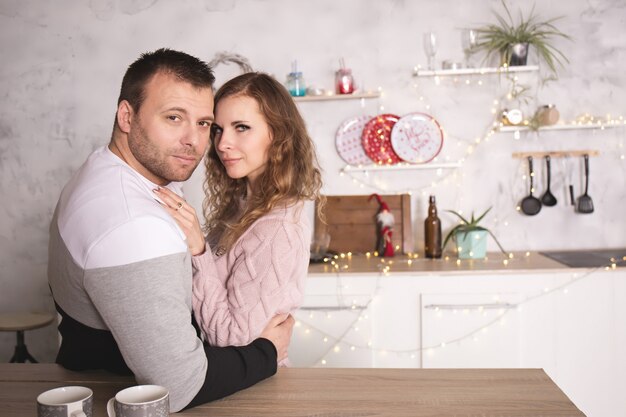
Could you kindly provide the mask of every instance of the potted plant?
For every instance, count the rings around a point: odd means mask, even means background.
[[[556,63],[563,65],[563,61],[569,62],[565,55],[552,44],[553,38],[560,37],[570,40],[570,37],[559,30],[552,24],[561,17],[540,21],[534,11],[534,6],[527,18],[520,13],[519,23],[516,23],[504,0],[501,1],[506,13],[506,18],[494,11],[498,24],[489,24],[476,29],[478,36],[478,42],[473,51],[483,50],[487,52],[487,58],[496,53],[500,55],[502,64],[513,66],[520,65],[526,65],[529,46],[533,46],[536,50],[539,58],[545,62],[552,72],[556,75]]]
[[[480,222],[491,209],[491,207],[476,219],[473,212],[469,221],[458,213],[451,210],[446,210],[459,218],[461,223],[452,228],[445,237],[443,245],[444,250],[449,240],[454,237],[456,241],[458,256],[461,259],[480,259],[485,257],[486,253],[486,246],[487,234],[491,235],[497,244],[502,253],[507,254],[493,233],[486,228],[479,225]]]

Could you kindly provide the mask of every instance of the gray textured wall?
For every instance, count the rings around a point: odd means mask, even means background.
[[[626,129],[529,134],[516,141],[511,134],[497,134],[467,153],[468,146],[485,135],[492,120],[493,99],[505,92],[506,82],[496,76],[472,77],[469,85],[447,81],[436,87],[432,79],[416,79],[411,76],[413,66],[426,63],[420,39],[425,30],[436,30],[441,41],[437,59],[462,60],[460,28],[492,21],[491,10],[501,7],[497,1],[464,2],[457,0],[423,1],[325,0],[321,1],[253,0],[106,0],[74,1],[0,0],[0,92],[2,110],[0,114],[0,311],[53,309],[46,281],[48,224],[62,186],[91,150],[108,142],[120,81],[126,66],[144,51],[165,46],[180,49],[209,60],[219,51],[232,51],[246,56],[255,68],[275,74],[281,81],[289,71],[291,61],[297,59],[308,83],[331,88],[338,59],[343,56],[362,87],[383,90],[380,100],[299,104],[318,147],[326,181],[325,191],[331,194],[413,191],[416,243],[419,251],[427,194],[437,194],[440,209],[479,210],[495,206],[487,222],[508,250],[626,246],[624,141]],[[567,2],[537,2],[536,10],[542,17],[564,16],[557,26],[574,37],[573,42],[556,42],[571,60],[558,80],[537,91],[537,75],[521,75],[519,80],[533,89],[529,108],[542,103],[556,103],[564,119],[570,120],[580,113],[623,115],[626,111],[623,87],[626,83],[626,39],[623,35],[626,7],[622,0],[574,0]],[[403,114],[416,110],[431,113],[442,123],[448,135],[439,161],[465,159],[463,166],[454,172],[419,171],[372,174],[361,178],[376,186],[360,188],[346,176],[338,176],[343,165],[334,148],[334,132],[343,120],[356,114],[375,114],[382,111]],[[597,212],[589,216],[575,215],[570,207],[560,204],[532,218],[522,216],[514,208],[527,191],[524,163],[510,157],[517,150],[598,149],[602,156],[592,159],[591,192]],[[31,352],[41,360],[53,360],[56,348],[56,330],[52,327],[26,333]],[[202,200],[201,171],[185,187],[189,198],[198,206]],[[556,161],[554,185],[558,199],[564,200],[565,165]],[[0,360],[11,357],[15,335],[3,332],[0,336]],[[223,65],[216,70],[220,83],[237,71]],[[580,191],[580,161],[569,161],[577,187]],[[528,12],[534,2],[522,0],[511,6]],[[445,228],[451,227],[453,219],[442,213]]]

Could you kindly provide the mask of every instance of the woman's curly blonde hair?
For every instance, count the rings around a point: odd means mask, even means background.
[[[204,186],[206,197],[203,206],[205,221],[205,231],[209,236],[209,241],[228,250],[252,223],[275,208],[296,203],[303,200],[317,200],[318,217],[320,215],[325,201],[319,192],[322,185],[321,175],[314,144],[307,132],[305,123],[288,91],[272,77],[264,73],[252,72],[235,77],[222,86],[215,95],[215,108],[217,112],[220,101],[225,98],[235,96],[245,96],[255,100],[268,125],[271,137],[266,168],[258,178],[253,195],[248,196],[246,178],[233,179],[228,176],[225,169],[218,156],[212,130],[211,137],[211,146],[205,159],[206,175]],[[241,199],[246,199],[245,211],[239,213]]]

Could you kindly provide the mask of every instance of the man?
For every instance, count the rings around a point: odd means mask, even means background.
[[[67,184],[62,192],[51,224],[48,275],[56,307],[62,318],[59,328],[62,338],[57,362],[72,370],[101,369],[134,375],[138,383],[162,385],[169,389],[171,410],[176,411],[228,395],[275,374],[277,361],[286,356],[294,320],[289,316],[276,316],[259,337],[248,346],[220,348],[203,345],[192,322],[191,307],[191,263],[183,233],[155,198],[154,189],[164,186],[181,193],[181,182],[189,178],[205,153],[213,117],[213,73],[205,63],[184,53],[165,49],[143,55],[129,67],[123,79],[111,142],[93,153]]]

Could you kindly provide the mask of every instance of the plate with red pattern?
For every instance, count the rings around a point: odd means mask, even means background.
[[[344,121],[339,127],[336,133],[335,141],[338,154],[345,162],[351,165],[369,165],[373,161],[366,155],[361,142],[361,137],[363,129],[366,124],[371,118],[371,116],[355,116]]]
[[[394,164],[401,161],[399,157],[394,151],[391,145],[391,133],[394,126],[399,119],[399,116],[392,114],[381,114],[369,120],[363,129],[361,140],[363,149],[368,157],[378,164]]]
[[[426,163],[434,159],[442,149],[444,136],[443,131],[438,123],[432,116],[422,113],[410,113],[400,118],[393,128],[391,134],[391,144],[395,153],[404,161],[412,163]]]

